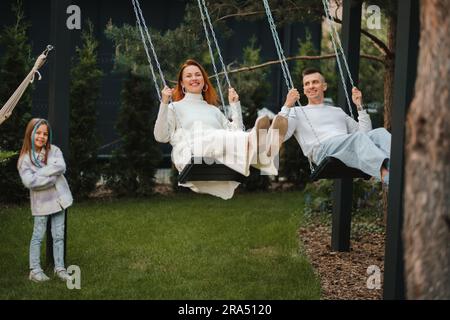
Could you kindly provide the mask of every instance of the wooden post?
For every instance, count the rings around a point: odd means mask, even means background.
[[[333,251],[350,251],[350,245],[351,216],[352,204],[352,192],[353,182],[351,178],[335,180],[334,186],[333,209],[332,237],[331,246]],[[345,0],[343,4],[342,44],[352,77],[356,85],[358,81],[360,52],[360,40],[361,18],[362,2],[358,0]],[[338,105],[342,108],[349,114],[344,89],[348,92],[351,98],[351,86],[348,76],[346,76],[347,88],[344,88],[340,80],[339,83]],[[354,115],[357,114],[356,107],[352,105]],[[344,70],[344,75],[346,75],[345,66],[341,63]]]
[[[51,0],[51,19],[50,42],[55,48],[49,62],[49,108],[48,119],[52,127],[54,140],[52,142],[61,149],[67,160],[69,149],[69,101],[70,57],[70,30],[66,27],[67,12],[66,14],[67,7],[71,4],[71,0]],[[53,265],[53,241],[51,233],[51,222],[49,218],[47,229],[47,238],[46,257],[47,265]],[[66,211],[64,243],[64,260],[66,256],[67,222],[67,211]]]
[[[402,236],[403,215],[404,173],[404,159],[405,125],[407,110],[412,100],[416,76],[420,28],[419,11],[419,0],[401,0],[398,8],[396,49],[394,89],[394,107],[392,113],[392,135],[390,169],[390,182],[388,200],[388,211],[386,231],[385,261],[384,272],[384,299],[405,299],[404,263]]]

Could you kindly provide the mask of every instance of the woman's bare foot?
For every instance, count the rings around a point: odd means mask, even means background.
[[[251,135],[249,141],[249,146],[250,154],[254,154],[254,158],[251,163],[256,163],[256,159],[258,158],[259,150],[265,150],[265,145],[261,145],[262,142],[265,142],[265,139],[260,139],[261,137],[265,138],[266,136],[265,134],[261,134],[260,130],[268,130],[270,126],[270,119],[266,116],[262,116],[256,120],[255,125],[251,131]]]
[[[268,116],[264,116],[260,117],[256,120],[254,129],[258,130],[263,129],[269,129],[270,125],[270,120]]]
[[[256,130],[256,142],[258,147],[258,151],[261,147],[261,149],[265,149],[265,146],[262,146],[261,143],[263,140],[259,141],[261,137],[265,137],[265,135],[260,133],[260,130],[268,130],[270,126],[270,118],[269,120],[268,116],[264,116],[262,117],[261,117],[256,120],[254,129]]]
[[[288,121],[284,116],[277,115],[273,120],[268,135],[268,142],[266,152],[267,156],[271,157],[272,156],[276,156],[278,153],[284,140],[288,127]],[[277,136],[278,136],[278,141],[276,140]],[[278,131],[278,135],[276,133]]]

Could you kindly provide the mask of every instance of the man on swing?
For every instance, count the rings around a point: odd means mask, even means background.
[[[343,162],[346,166],[358,169],[381,180],[384,184],[388,185],[389,179],[389,165],[391,138],[390,132],[383,128],[378,128],[373,130],[370,118],[366,111],[362,108],[362,93],[356,87],[352,89],[352,99],[358,110],[358,122],[346,114],[341,108],[324,105],[324,94],[327,89],[327,84],[321,72],[317,69],[308,68],[303,71],[303,87],[304,93],[308,99],[308,105],[303,107],[293,107],[301,96],[295,87],[288,92],[284,106],[274,120],[269,131],[269,137],[275,137],[273,130],[278,130],[279,136],[279,143],[270,143],[267,151],[268,155],[275,155],[282,143],[294,135],[305,155],[317,165],[327,157],[334,157]]]

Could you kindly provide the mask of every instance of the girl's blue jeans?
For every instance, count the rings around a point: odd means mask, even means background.
[[[30,245],[30,254],[29,259],[30,265],[30,269],[36,272],[42,271],[40,260],[40,252],[41,244],[46,232],[48,218],[51,217],[51,230],[53,241],[53,250],[55,271],[57,271],[65,269],[64,264],[64,239],[65,217],[65,209],[59,212],[54,214],[43,216],[34,216],[34,227]]]

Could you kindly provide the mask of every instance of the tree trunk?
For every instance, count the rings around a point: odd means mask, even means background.
[[[391,131],[391,122],[393,103],[394,94],[395,66],[395,53],[390,55],[386,55],[384,66],[385,70],[384,75],[384,113],[383,111],[384,119],[384,126],[387,130]],[[396,44],[395,41],[396,35],[396,31],[397,19],[393,14],[388,17],[389,26],[388,27],[387,42],[387,46],[390,52],[394,53]],[[384,221],[386,226],[387,219],[388,205],[388,190],[383,184],[382,191],[382,204],[384,216]]]
[[[391,118],[393,103],[393,89],[394,85],[395,63],[395,54],[390,55],[386,55],[385,63],[384,84],[384,127],[390,131],[391,127]],[[387,45],[390,52],[394,52],[395,50],[396,26],[397,22],[395,16],[389,16],[388,19],[389,22],[387,40]]]
[[[450,107],[449,89],[450,75],[450,38],[448,34],[450,27],[450,12],[447,0],[421,0],[421,32],[418,74],[415,87],[415,97],[411,104],[407,122],[405,166],[405,207],[404,228],[405,270],[408,299],[450,299]]]

